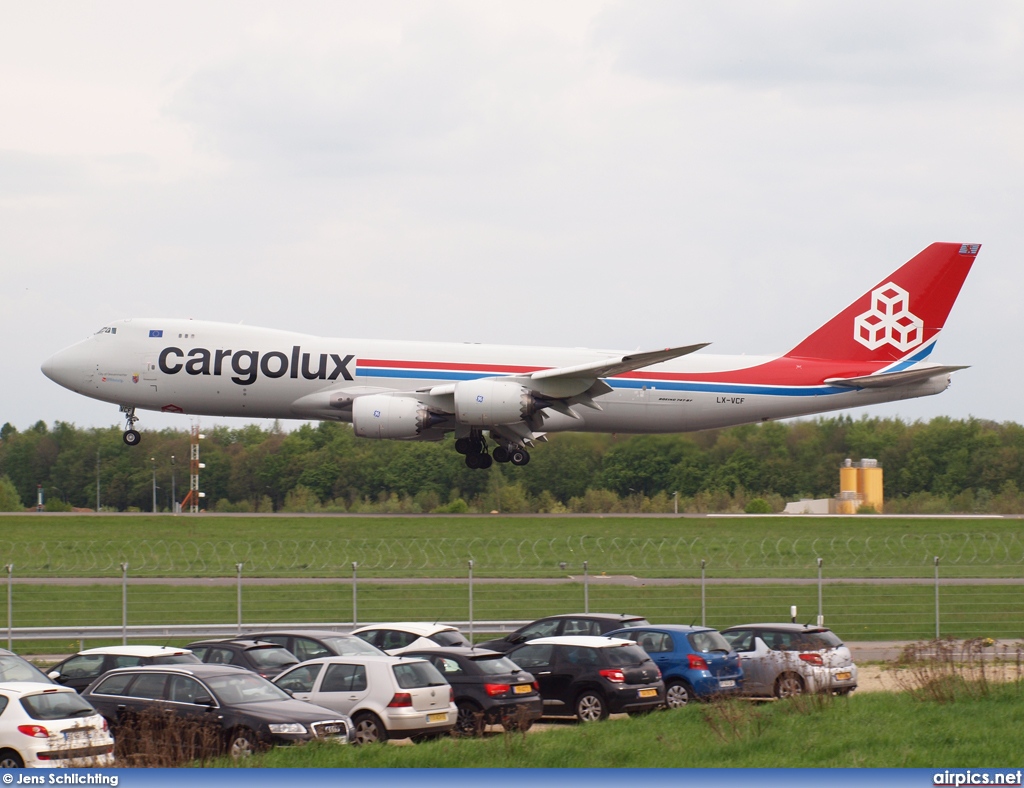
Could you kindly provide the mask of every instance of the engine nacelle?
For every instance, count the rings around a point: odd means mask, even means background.
[[[537,405],[532,394],[518,382],[486,378],[477,380],[461,381],[456,384],[454,394],[456,417],[458,423],[482,427],[519,422],[536,412]]]
[[[378,394],[356,397],[352,402],[352,421],[355,434],[360,437],[378,439],[416,439],[436,423],[445,419],[431,413],[422,402],[412,398],[397,396],[390,394]]]

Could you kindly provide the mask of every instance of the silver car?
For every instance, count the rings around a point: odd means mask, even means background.
[[[784,698],[804,693],[831,692],[838,694],[847,694],[857,688],[858,674],[849,650],[831,630],[823,627],[784,623],[762,623],[736,626],[721,630],[721,634],[739,655],[743,673],[743,691],[745,695]]]
[[[451,732],[457,722],[457,711],[452,687],[432,664],[422,659],[371,655],[328,656],[304,662],[275,677],[274,682],[297,698],[346,714],[352,718],[356,744],[406,738],[419,741]]]

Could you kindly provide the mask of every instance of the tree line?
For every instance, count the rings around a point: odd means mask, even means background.
[[[565,512],[780,511],[786,501],[834,496],[838,491],[839,467],[844,459],[875,458],[883,465],[887,513],[987,512],[1024,513],[1024,427],[1015,423],[940,417],[927,422],[844,416],[784,423],[774,422],[678,435],[628,436],[561,433],[534,448],[528,466],[496,465],[486,471],[468,469],[449,438],[436,444],[356,439],[348,425],[329,422],[302,425],[288,433],[278,426],[211,427],[200,443],[202,508],[220,512]],[[7,423],[0,430],[0,511],[34,508],[40,488],[48,511],[101,507],[104,511],[153,511],[155,494],[157,511],[172,511],[172,497],[180,502],[189,488],[190,432],[170,430],[145,433],[141,446],[125,447],[118,427],[84,429],[59,420],[50,426],[41,421],[22,431]]]

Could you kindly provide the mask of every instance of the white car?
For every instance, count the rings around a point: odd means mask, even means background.
[[[0,769],[31,767],[76,767],[113,765],[114,740],[104,719],[89,702],[72,689],[42,682],[7,682],[0,685]]]
[[[81,691],[87,687],[97,678],[112,669],[145,665],[194,664],[201,662],[190,650],[159,645],[120,645],[87,649],[69,657],[51,668],[47,674],[49,678],[59,684]]]
[[[325,657],[307,661],[291,668],[274,679],[275,684],[300,699],[352,717],[356,744],[407,738],[419,741],[448,733],[456,725],[458,712],[452,687],[433,665],[422,659],[385,656],[356,655]]]
[[[831,692],[845,695],[857,688],[858,673],[849,650],[829,628],[788,623],[762,623],[736,626],[721,630],[721,634],[739,656],[743,673],[743,694],[753,696],[771,696],[782,698],[805,693]]]
[[[395,655],[410,649],[418,650],[423,648],[468,646],[472,645],[456,627],[442,624],[429,624],[410,622],[397,622],[370,625],[354,629],[351,634],[359,637],[387,654]]]

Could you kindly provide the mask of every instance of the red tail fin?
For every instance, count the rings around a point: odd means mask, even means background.
[[[979,244],[933,243],[804,340],[786,355],[813,358],[826,358],[856,361],[896,361],[912,355],[927,356],[936,337],[941,330],[980,248]]]

